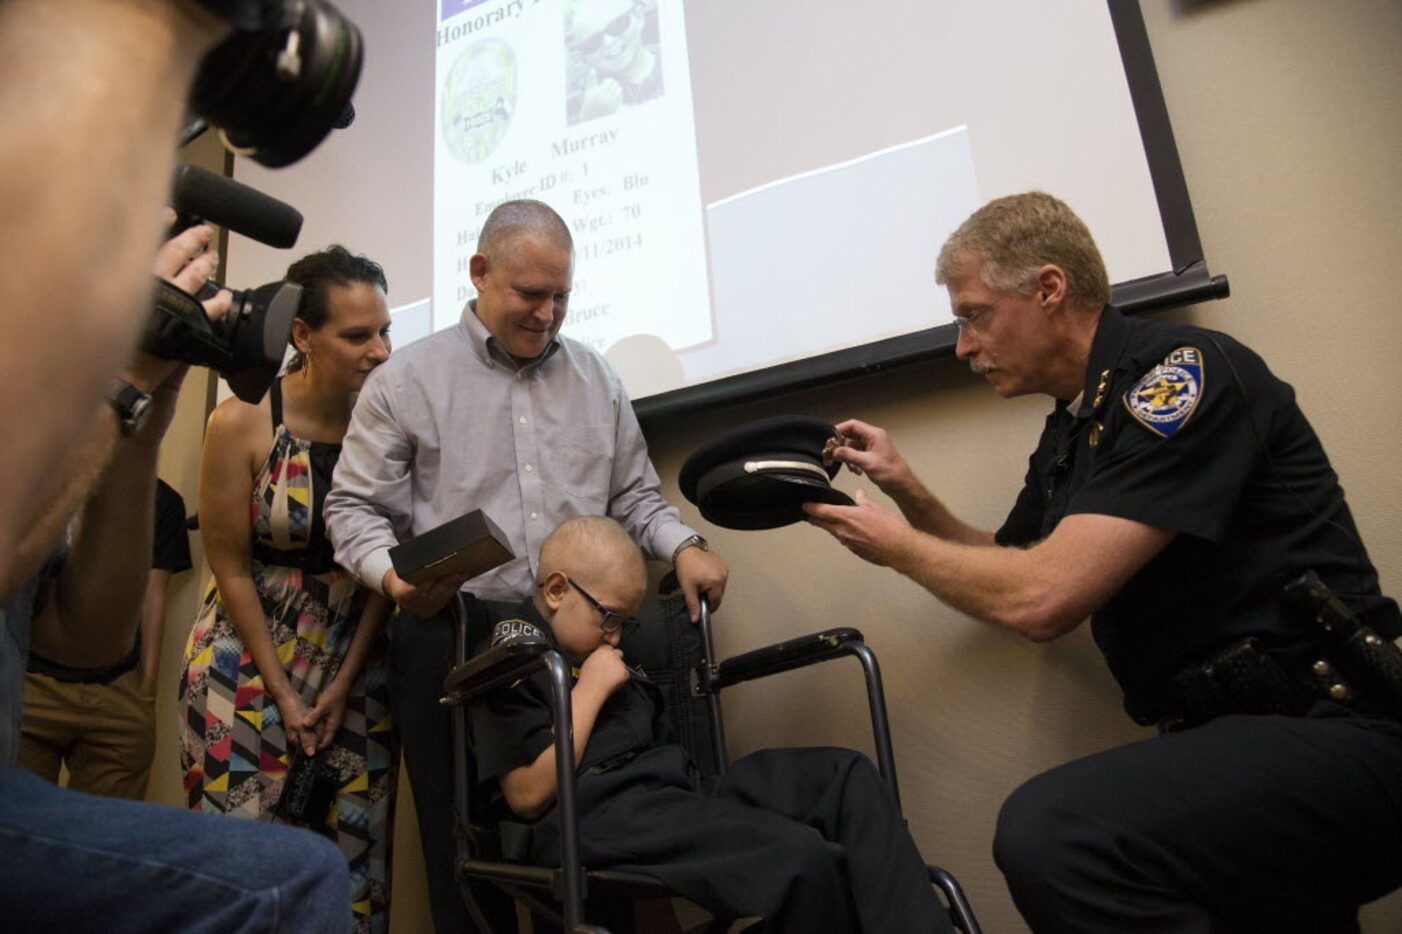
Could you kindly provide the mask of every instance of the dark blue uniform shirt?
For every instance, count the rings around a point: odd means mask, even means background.
[[[1306,655],[1321,642],[1321,631],[1288,608],[1281,596],[1285,583],[1311,568],[1356,611],[1369,613],[1378,629],[1396,636],[1396,605],[1379,593],[1377,575],[1360,540],[1337,477],[1289,385],[1274,376],[1260,357],[1227,335],[1184,324],[1128,318],[1107,305],[1093,340],[1080,411],[1058,402],[1031,457],[1023,491],[995,539],[1002,545],[1027,545],[1047,536],[1065,516],[1084,513],[1115,516],[1180,533],[1092,616],[1093,635],[1124,692],[1126,709],[1138,722],[1153,723],[1172,712],[1167,683],[1176,671],[1245,636],[1256,636],[1288,662]]]
[[[543,667],[509,688],[499,689],[472,703],[469,712],[478,775],[484,782],[497,778],[518,767],[531,764],[554,740],[549,674]],[[622,754],[640,751],[672,741],[672,732],[663,712],[663,699],[657,687],[640,674],[633,677],[606,701],[596,720],[579,767],[580,771],[614,760]],[[542,619],[530,599],[518,606],[516,616],[496,623],[493,636],[480,651],[487,651],[502,636],[510,636],[529,626],[558,646],[548,623]]]

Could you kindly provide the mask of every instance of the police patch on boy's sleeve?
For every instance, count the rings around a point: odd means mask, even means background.
[[[543,632],[535,625],[522,619],[515,618],[499,621],[493,628],[490,642],[490,646],[494,647],[511,642],[534,640],[542,640],[546,638]]]
[[[1186,424],[1199,404],[1205,385],[1205,365],[1201,351],[1197,347],[1183,346],[1172,351],[1163,362],[1149,371],[1123,395],[1123,401],[1126,408],[1136,421],[1161,437],[1170,437]]]

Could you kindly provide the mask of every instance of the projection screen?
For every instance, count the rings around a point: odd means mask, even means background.
[[[1107,260],[1118,301],[1130,311],[1225,294],[1225,279],[1208,275],[1137,3],[1132,0],[1046,4],[1037,0],[871,0],[863,5],[815,0],[342,0],[337,4],[365,33],[367,56],[353,123],[292,168],[270,171],[241,158],[234,177],[299,208],[307,218],[297,249],[280,252],[234,235],[229,244],[229,283],[242,287],[277,279],[296,256],[336,241],[386,266],[397,347],[457,323],[474,293],[466,267],[485,215],[502,200],[525,197],[549,202],[571,226],[576,246],[575,284],[563,333],[606,354],[623,378],[645,423],[699,408],[820,383],[953,351],[948,298],[933,282],[933,260],[946,235],[977,206],[992,197],[1039,187],[1064,199],[1089,223]]]

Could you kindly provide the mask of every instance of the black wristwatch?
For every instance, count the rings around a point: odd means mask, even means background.
[[[153,405],[151,396],[122,379],[116,377],[109,385],[106,395],[107,400],[112,407],[118,418],[120,432],[123,437],[131,437],[141,430],[151,415]]]
[[[672,563],[675,565],[677,558],[682,551],[689,547],[694,546],[699,548],[703,551],[709,551],[709,544],[706,539],[697,534],[693,534],[681,542],[674,550],[672,557]]]

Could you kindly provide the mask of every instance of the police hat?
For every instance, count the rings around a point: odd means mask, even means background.
[[[710,523],[729,529],[752,530],[776,528],[805,519],[802,505],[810,501],[853,506],[852,498],[829,485],[840,464],[823,464],[823,450],[828,440],[836,435],[835,427],[818,418],[807,416],[781,416],[756,421],[726,432],[694,452],[684,463],[678,480],[682,492]]]

